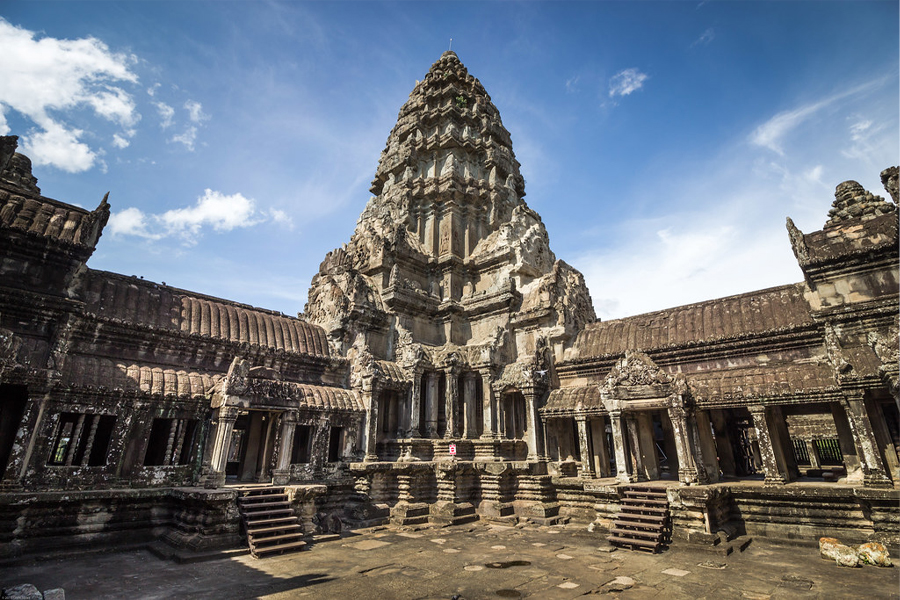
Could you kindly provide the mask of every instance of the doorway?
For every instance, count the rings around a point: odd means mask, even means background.
[[[3,384],[0,388],[0,479],[2,479],[10,459],[16,435],[20,427],[27,402],[27,386]]]
[[[226,480],[232,482],[251,483],[265,483],[272,481],[272,462],[275,443],[276,422],[280,413],[271,411],[251,411],[243,411],[235,421],[226,462]]]

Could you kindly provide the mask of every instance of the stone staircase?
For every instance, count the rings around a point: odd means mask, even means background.
[[[251,555],[257,559],[269,555],[301,550],[308,544],[303,540],[304,534],[299,520],[291,507],[283,487],[261,487],[241,490],[237,502]]]
[[[665,487],[630,486],[625,488],[619,513],[616,517],[607,539],[613,545],[623,547],[657,552],[669,543],[671,535],[668,500]]]

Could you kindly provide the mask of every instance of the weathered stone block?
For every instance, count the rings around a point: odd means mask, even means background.
[[[856,549],[840,543],[837,539],[833,538],[824,537],[819,539],[819,546],[820,554],[823,558],[835,560],[839,566],[854,567],[859,567],[859,556]]]

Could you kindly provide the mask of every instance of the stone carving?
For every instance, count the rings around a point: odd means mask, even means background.
[[[837,185],[835,192],[835,199],[828,214],[829,218],[825,225],[826,228],[832,227],[844,221],[851,219],[870,219],[885,214],[896,213],[898,207],[885,201],[882,197],[874,195],[863,188],[858,182],[850,180]]]
[[[795,256],[799,262],[804,263],[809,262],[809,251],[805,241],[803,232],[798,228],[796,226],[790,217],[787,217],[786,224],[792,249]]]
[[[657,366],[645,353],[633,350],[626,352],[624,357],[618,361],[607,376],[604,382],[604,389],[611,390],[618,386],[660,385],[672,383],[674,379]]]
[[[900,182],[897,181],[900,179],[900,168],[893,166],[882,171],[880,175],[883,186],[896,205],[900,200]]]

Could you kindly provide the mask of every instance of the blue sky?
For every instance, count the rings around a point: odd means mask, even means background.
[[[0,132],[19,135],[45,195],[92,209],[108,190],[114,215],[88,265],[293,314],[303,310],[310,281],[325,253],[347,241],[367,200],[380,153],[407,95],[449,44],[492,97],[511,136],[526,182],[526,202],[543,216],[555,255],[584,272],[599,316],[609,319],[801,280],[783,225],[789,215],[804,232],[822,228],[837,184],[851,178],[884,197],[878,172],[898,162],[898,2],[259,2],[10,2],[0,4]]]

